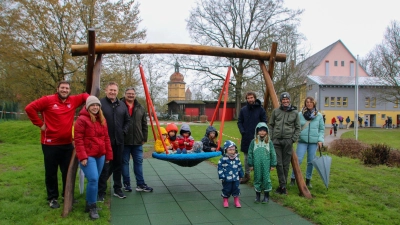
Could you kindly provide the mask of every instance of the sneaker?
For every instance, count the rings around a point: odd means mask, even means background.
[[[98,194],[98,196],[97,201],[100,202],[104,202],[105,198],[105,195],[103,194]]]
[[[287,191],[286,187],[282,187],[281,190],[281,194],[287,195]]]
[[[53,200],[49,201],[49,206],[54,209],[59,208],[60,208],[60,205],[56,199],[51,199]]]
[[[143,192],[141,191],[148,192],[152,192],[153,190],[154,189],[150,187],[145,184],[141,185],[140,185],[136,187],[136,191]]]
[[[280,194],[282,194],[281,191],[282,188],[280,186],[276,189],[275,193]]]
[[[124,184],[124,191],[128,192],[132,192],[132,188],[131,188],[130,184]]]
[[[119,197],[117,198],[123,199],[127,197],[123,194],[123,193],[121,189],[118,189],[114,190],[114,196]]]

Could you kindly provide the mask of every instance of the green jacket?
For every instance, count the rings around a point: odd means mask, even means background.
[[[280,139],[292,139],[293,143],[297,141],[299,137],[301,129],[300,122],[297,109],[295,106],[291,106],[287,111],[281,110],[282,107],[274,109],[272,113],[269,126],[270,125],[272,129],[271,135],[271,140]]]
[[[324,132],[325,126],[323,120],[322,114],[318,112],[317,116],[313,119],[309,121],[311,122],[305,127],[301,131],[300,136],[298,141],[304,143],[313,143],[324,142]],[[305,125],[307,121],[304,117],[301,111],[297,114],[299,115],[301,128]]]
[[[135,99],[134,104],[133,113],[132,111],[132,116],[130,116],[129,128],[128,131],[124,137],[124,145],[141,145],[144,143],[142,142],[147,142],[148,132],[147,120],[146,111],[144,107]],[[121,100],[125,105],[125,99],[123,98]]]

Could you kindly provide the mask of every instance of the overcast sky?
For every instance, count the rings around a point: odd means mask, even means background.
[[[354,56],[364,57],[374,46],[382,41],[385,30],[392,20],[400,21],[400,0],[381,0],[377,1],[355,0],[285,0],[285,6],[294,9],[304,9],[305,11],[301,17],[301,25],[299,29],[307,38],[305,45],[312,55],[340,39],[346,46]],[[137,0],[140,4],[140,14],[142,20],[141,26],[147,29],[147,43],[191,43],[185,20],[188,18],[190,9],[195,5],[196,0]]]

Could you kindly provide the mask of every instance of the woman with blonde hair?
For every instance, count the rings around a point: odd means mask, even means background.
[[[94,96],[89,96],[86,101],[86,107],[81,110],[78,118],[75,124],[74,132],[76,155],[79,161],[79,164],[86,177],[88,182],[86,188],[86,205],[85,212],[89,212],[90,219],[98,219],[99,217],[96,204],[98,192],[98,181],[105,162],[107,163],[113,159],[113,153],[111,147],[110,139],[108,135],[108,130],[106,120],[101,109],[101,104],[98,98]]]
[[[324,129],[325,127],[322,114],[317,111],[316,106],[316,101],[311,97],[307,97],[304,102],[304,106],[301,112],[299,112],[299,116],[301,128],[301,132],[299,138],[296,151],[298,158],[299,166],[302,162],[305,154],[307,151],[307,158],[306,181],[306,185],[310,188],[312,188],[311,181],[312,176],[313,168],[312,160],[315,158],[317,147],[322,147],[324,140]],[[292,187],[295,183],[295,176],[293,171],[291,178],[291,182],[290,184]]]

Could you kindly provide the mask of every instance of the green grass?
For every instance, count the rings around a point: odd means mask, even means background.
[[[326,189],[317,172],[314,171],[312,182],[313,186],[310,190],[313,196],[312,200],[298,196],[299,191],[296,186],[288,188],[289,193],[286,197],[272,193],[271,198],[283,205],[292,209],[301,216],[317,224],[400,224],[400,195],[398,189],[400,169],[383,166],[373,167],[366,167],[357,159],[342,158],[332,155],[332,162],[329,189]],[[85,196],[79,194],[77,188],[75,194],[79,202],[67,218],[61,218],[62,208],[54,210],[49,208],[47,204],[44,177],[43,158],[39,141],[39,129],[26,120],[21,122],[0,122],[0,224],[109,224],[110,214],[107,204],[101,204],[100,219],[94,222],[90,221],[87,214],[83,212]],[[398,138],[400,130],[366,129],[360,129],[359,140],[369,143],[384,142],[396,148],[400,146]],[[239,145],[238,140],[232,138],[241,138],[235,122],[225,122],[223,141],[230,139],[235,141]],[[205,135],[206,123],[205,124],[191,125],[192,135],[197,141]],[[273,187],[277,186],[277,180],[276,172],[272,171],[271,176]],[[342,135],[349,138],[355,137],[351,131]],[[306,163],[302,163],[301,168],[304,174]],[[217,163],[218,157],[211,160],[213,163]],[[215,123],[215,127],[219,130],[219,123]]]

